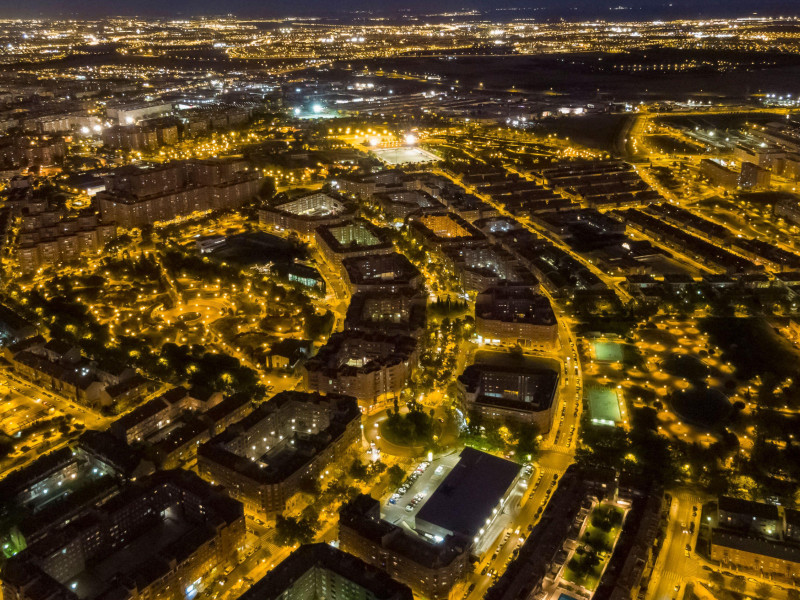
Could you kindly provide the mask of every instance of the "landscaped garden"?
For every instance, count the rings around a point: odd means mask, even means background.
[[[600,504],[593,509],[575,552],[565,568],[564,579],[581,586],[591,591],[595,590],[599,582],[606,564],[610,560],[617,537],[621,529],[624,515],[624,510],[612,504]]]
[[[733,407],[725,395],[720,390],[700,384],[684,390],[676,390],[670,396],[669,401],[670,405],[676,414],[688,423],[710,430],[716,430],[725,425],[730,418],[733,411]]]
[[[390,442],[398,445],[411,446],[424,446],[432,442],[435,431],[435,423],[433,417],[425,412],[415,405],[406,414],[401,414],[397,408],[388,411],[388,416],[381,426],[381,434]]]

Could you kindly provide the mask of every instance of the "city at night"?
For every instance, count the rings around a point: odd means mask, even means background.
[[[520,0],[445,0],[441,2],[134,0],[0,0],[0,600],[800,600],[800,2],[796,0]]]

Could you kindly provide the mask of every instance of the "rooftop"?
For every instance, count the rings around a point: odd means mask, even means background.
[[[476,536],[486,520],[514,482],[520,471],[520,466],[510,461],[467,447],[462,450],[459,461],[423,506],[417,515],[417,521],[422,520],[450,531],[470,537]]]
[[[464,219],[449,211],[442,211],[416,215],[409,218],[409,223],[416,228],[426,237],[440,243],[457,240],[462,241],[480,241],[485,239],[483,233],[471,225]]]
[[[531,287],[526,285],[503,284],[491,287],[478,295],[476,303],[476,317],[507,322],[546,325],[552,325],[556,324],[556,318],[549,301],[546,297],[539,294]]]
[[[551,406],[559,380],[559,372],[553,369],[520,365],[497,365],[485,363],[476,363],[467,367],[457,380],[465,387],[468,393],[477,393],[476,402],[521,410],[545,410]]]
[[[406,528],[388,522],[380,518],[380,506],[377,500],[367,495],[360,495],[340,508],[340,527],[347,527],[356,531],[360,536],[401,555],[418,564],[422,564],[427,568],[437,568],[445,565],[449,565],[465,552],[467,541],[463,536],[447,536],[443,543],[435,544],[427,541]]]
[[[353,397],[334,394],[325,395],[292,391],[283,391],[259,406],[248,415],[198,448],[198,457],[222,465],[260,484],[267,485],[280,483],[314,459],[316,455],[342,435],[352,421],[360,419],[360,411],[356,401]]]
[[[409,587],[396,581],[383,571],[371,566],[355,557],[323,543],[317,543],[300,547],[241,596],[241,600],[271,600],[281,598],[283,593],[293,588],[310,570],[323,570],[336,574],[359,588],[368,597],[378,600],[412,600],[413,596]],[[314,597],[323,598],[327,596],[319,589]]]
[[[330,226],[321,226],[316,229],[317,235],[329,248],[336,252],[346,252],[350,250],[360,250],[369,249],[388,248],[392,245],[385,239],[378,228],[361,219],[355,219]]]
[[[779,520],[779,512],[777,506],[770,504],[744,500],[726,496],[720,496],[718,503],[719,510],[732,513],[743,514],[767,520]]]
[[[763,538],[743,535],[715,528],[712,533],[712,545],[720,546],[790,562],[800,564],[800,547],[770,540]]]
[[[419,271],[410,262],[405,256],[395,253],[363,257],[351,257],[343,259],[343,266],[351,283],[355,285],[364,285],[379,286],[391,284],[409,284],[412,280],[420,275]]]

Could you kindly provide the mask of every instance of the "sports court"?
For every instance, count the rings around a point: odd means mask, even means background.
[[[588,400],[590,412],[591,422],[596,425],[617,426],[622,420],[618,394],[616,390],[605,387],[596,387],[588,389]]]
[[[621,344],[613,342],[602,341],[593,343],[595,359],[601,362],[621,362],[624,357],[623,349]]]

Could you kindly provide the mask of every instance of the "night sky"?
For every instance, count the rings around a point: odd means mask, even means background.
[[[405,9],[418,13],[450,11],[465,9],[488,10],[502,8],[525,8],[525,11],[492,10],[491,17],[498,20],[512,20],[515,15],[545,19],[562,18],[577,20],[588,18],[603,18],[617,20],[653,19],[679,17],[742,16],[753,14],[774,16],[800,15],[800,0],[530,0],[402,0],[396,1],[362,0],[214,0],[0,0],[0,18],[15,17],[60,17],[67,16],[86,17],[124,15],[161,16],[192,16],[230,14],[245,17],[274,17],[319,15],[346,17],[356,11],[369,11],[373,14],[392,16]],[[627,10],[611,10],[624,6]]]

